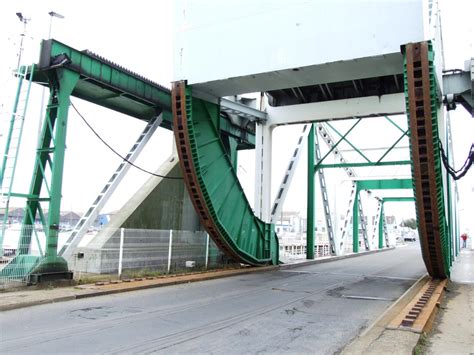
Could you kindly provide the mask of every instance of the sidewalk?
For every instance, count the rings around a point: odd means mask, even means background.
[[[429,335],[424,347],[427,354],[470,354],[474,353],[474,250],[463,249],[452,270],[451,281],[448,287],[445,300],[442,305],[432,331]]]
[[[344,355],[364,354],[362,355],[397,354],[474,354],[474,250],[463,249],[454,265],[444,298],[441,302],[440,309],[431,324],[431,330],[425,335],[414,333],[410,331],[389,329],[387,325],[413,296],[428,277],[424,280],[420,279],[418,283],[414,285],[388,309],[384,314],[342,351]]]

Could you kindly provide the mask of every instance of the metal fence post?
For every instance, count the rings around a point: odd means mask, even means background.
[[[120,237],[119,254],[119,258],[118,273],[118,277],[121,278],[122,273],[123,255],[124,234],[124,228],[121,228],[120,231]]]
[[[172,230],[170,230],[169,239],[169,244],[168,259],[168,263],[167,272],[170,273],[171,264],[172,248],[172,243],[173,235]]]
[[[209,268],[208,267],[209,248],[209,235],[210,234],[206,233],[206,243],[205,260],[205,269]]]

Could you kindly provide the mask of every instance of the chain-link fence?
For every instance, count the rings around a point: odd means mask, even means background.
[[[19,224],[8,224],[0,228],[0,288],[17,287],[27,284],[27,276],[39,263],[44,256],[45,246],[45,235],[41,227],[37,226],[22,226]]]
[[[86,243],[81,243],[68,262],[69,269],[73,272],[76,279],[84,275],[97,274],[102,275],[106,274],[116,277],[143,276],[201,270],[224,267],[231,262],[216,246],[207,233],[200,231],[196,232],[168,230],[120,229],[109,230],[105,229],[88,233],[85,237]],[[22,286],[28,283],[28,276],[44,257],[46,241],[45,233],[40,225],[23,227],[19,225],[8,225],[1,229],[0,242],[0,288],[6,288]],[[66,243],[71,231],[60,231],[58,237],[58,251]]]
[[[154,230],[132,229],[121,228],[113,230],[101,231],[104,235],[108,235],[107,240],[102,243],[89,243],[87,247],[78,248],[69,262],[70,267],[76,274],[115,274],[119,276],[140,275],[167,273],[171,273],[220,267],[228,263],[227,259],[217,248],[206,232],[198,231]]]
[[[96,275],[105,275],[121,278],[147,276],[194,271],[226,267],[231,262],[216,246],[205,231],[181,231],[171,230],[116,229],[104,228],[98,231],[92,231],[85,236],[84,241],[72,254],[68,262],[69,269],[74,272],[75,279],[86,278]],[[0,277],[0,288],[25,285],[28,281],[28,275],[37,266],[44,256],[46,238],[41,226],[20,227],[21,225],[9,225],[2,230],[3,241],[1,250]],[[306,258],[306,241],[300,238],[291,243],[280,244],[280,259],[284,262]],[[329,242],[321,240],[315,246],[315,257],[330,256]],[[70,235],[71,231],[60,231],[58,237],[58,250],[60,250]]]

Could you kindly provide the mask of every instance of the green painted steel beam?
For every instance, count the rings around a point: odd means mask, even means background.
[[[399,130],[403,133],[403,132],[407,131],[402,128],[394,121],[389,117],[385,115],[386,116],[384,116],[386,120],[387,120]]]
[[[413,202],[415,201],[415,197],[384,197],[380,200],[382,201],[381,211],[379,219],[378,238],[378,245],[379,249],[383,249],[384,245],[384,237],[383,233],[385,220],[385,216],[384,207],[385,203],[396,202]]]
[[[366,157],[360,149],[359,149],[346,138],[347,134],[343,135],[332,125],[328,122],[325,123],[342,139],[350,146],[361,156],[368,162],[370,163],[372,161],[367,157]],[[322,158],[321,162],[323,160]],[[358,120],[357,123],[359,122]]]
[[[373,180],[356,180],[356,194],[354,198],[353,215],[353,252],[358,254],[359,250],[359,192],[362,190],[379,190],[394,189],[392,190],[401,189],[412,189],[413,184],[411,179],[375,179]],[[381,224],[379,224],[379,248],[380,246],[380,228]],[[380,220],[383,222],[383,219]]]
[[[50,198],[42,197],[40,197],[36,195],[32,195],[28,194],[18,193],[13,192],[9,195],[12,197],[22,198],[39,201],[41,202],[45,202],[50,200]]]
[[[123,68],[89,51],[80,51],[53,39],[42,41],[40,56],[38,67],[39,71],[38,75],[59,66],[64,66],[80,75],[80,79],[72,91],[72,95],[104,107],[147,121],[165,110],[170,110],[171,98],[169,90],[160,85]],[[164,121],[165,126],[171,127],[171,121]],[[41,77],[34,77],[35,81]]]
[[[194,174],[197,184],[192,180],[188,180],[187,185],[196,209],[205,208],[206,212],[198,212],[211,237],[216,239],[221,244],[225,244],[238,257],[239,261],[255,265],[278,264],[279,258],[278,238],[275,233],[273,224],[266,223],[255,216],[236,174],[231,157],[219,137],[219,105],[192,97],[192,89],[188,86],[185,90],[186,113],[185,117],[189,144],[191,154],[187,157],[190,162],[187,175]],[[181,152],[184,147],[180,145],[177,150]],[[194,191],[190,188],[191,183],[195,184]]]
[[[358,254],[359,250],[359,190],[357,190],[354,198],[353,209],[353,225],[352,223],[353,229],[353,252]]]
[[[387,149],[382,156],[378,159],[377,163],[379,163],[388,155],[390,151],[392,151],[399,142],[408,134],[408,130],[406,130],[392,145],[392,146]]]
[[[70,100],[70,95],[79,79],[79,74],[64,68],[58,68],[54,76],[50,78],[52,88],[44,122],[39,146],[37,150],[32,179],[25,208],[26,212],[23,218],[22,227],[18,248],[18,256],[28,255],[31,242],[36,215],[40,215],[46,236],[46,244],[44,256],[32,272],[40,273],[61,272],[68,272],[67,262],[57,255],[57,250],[60,219],[60,211],[63,173],[66,144],[67,123]],[[40,204],[42,189],[48,179],[50,182],[50,189],[46,192],[49,196],[48,201],[48,215],[46,219]],[[45,173],[47,164],[49,168],[50,174]]]
[[[392,202],[414,202],[415,200],[415,198],[413,197],[384,197],[381,199],[383,203]]]
[[[399,161],[376,162],[372,162],[350,163],[328,164],[318,164],[313,167],[317,169],[336,168],[348,168],[365,167],[384,166],[411,165],[411,161],[407,160],[397,160]]]
[[[34,271],[39,273],[50,272],[67,272],[67,262],[57,254],[62,183],[66,143],[67,121],[71,95],[104,107],[147,121],[162,113],[164,118],[162,127],[172,129],[171,98],[169,90],[96,55],[87,51],[78,51],[55,40],[43,41],[39,65],[30,67],[28,77],[35,82],[49,86],[50,96],[42,129],[41,139],[37,150],[29,192],[24,194],[16,193],[15,197],[26,197],[26,212],[23,219],[17,257],[22,258],[27,257],[30,249],[35,219],[40,217],[46,236],[46,245],[45,252]],[[231,152],[235,153],[236,149],[248,149],[254,146],[255,136],[253,131],[233,124],[217,111],[217,126],[224,129],[216,131],[219,138],[224,137],[232,142]],[[45,217],[41,203],[45,203],[48,213]],[[269,228],[264,236],[272,234]],[[272,242],[272,252],[275,246]],[[277,255],[278,251],[272,254]]]
[[[422,255],[429,273],[432,277],[439,278],[449,277],[450,271],[453,261],[451,257],[450,245],[452,244],[452,234],[447,222],[448,220],[446,203],[450,203],[446,197],[446,187],[444,181],[444,173],[438,141],[441,137],[439,132],[445,124],[442,107],[438,94],[439,85],[437,81],[435,63],[435,54],[432,41],[416,43],[410,43],[403,47],[404,61],[404,81],[408,126],[412,131],[410,138],[410,149],[413,162],[412,169],[412,175],[414,179],[413,191],[416,199],[415,203]],[[419,81],[418,74],[422,73]],[[421,153],[422,148],[426,151]]]
[[[379,249],[383,249],[384,245],[384,237],[383,233],[385,220],[385,216],[384,207],[382,203],[379,219],[378,232],[378,245]]]
[[[371,190],[400,189],[412,189],[413,187],[412,183],[412,179],[377,179],[373,180],[356,180],[358,190]]]
[[[60,209],[62,193],[63,170],[66,147],[67,124],[70,101],[70,95],[79,79],[79,75],[69,70],[60,70],[58,73],[58,81],[59,87],[57,99],[57,114],[54,127],[54,152],[49,156],[52,158],[51,175],[51,186],[47,225],[48,231],[46,238],[46,247],[45,254],[46,258],[53,258],[57,257],[57,249],[60,220]]]
[[[53,39],[42,41],[39,65],[33,76],[33,81],[45,85],[48,81],[48,72],[64,67],[79,74],[80,78],[72,91],[72,95],[81,99],[136,118],[147,121],[163,113],[163,121],[161,126],[172,130],[171,95],[169,89],[128,70],[89,51],[79,51]],[[243,127],[234,124],[221,115],[219,126],[222,134],[235,138],[238,142],[238,149],[250,149],[255,147],[255,132],[254,127]]]
[[[221,116],[220,118],[219,127],[222,136],[227,136],[232,139],[234,139],[237,143],[237,150],[251,149],[255,149],[255,131],[247,128],[245,129],[239,126],[234,124],[227,119]]]
[[[343,135],[342,136],[339,132],[338,134],[341,137],[331,148],[320,160],[318,163],[318,164],[322,163],[331,152],[333,152],[333,150],[337,148],[337,147],[342,141],[346,141],[347,142],[352,146],[352,144],[346,139],[347,137],[354,128],[360,123],[361,119],[360,118],[356,120],[356,121],[347,132]],[[371,161],[367,159],[369,163]],[[356,148],[354,147],[354,149],[358,149]]]

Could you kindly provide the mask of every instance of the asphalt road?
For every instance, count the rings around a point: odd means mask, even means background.
[[[341,349],[369,325],[425,272],[417,242],[408,246],[390,251],[293,269],[243,275],[228,278],[59,303],[9,311],[0,314],[0,350],[1,354],[18,353],[85,353],[216,353],[305,353],[332,354]]]

